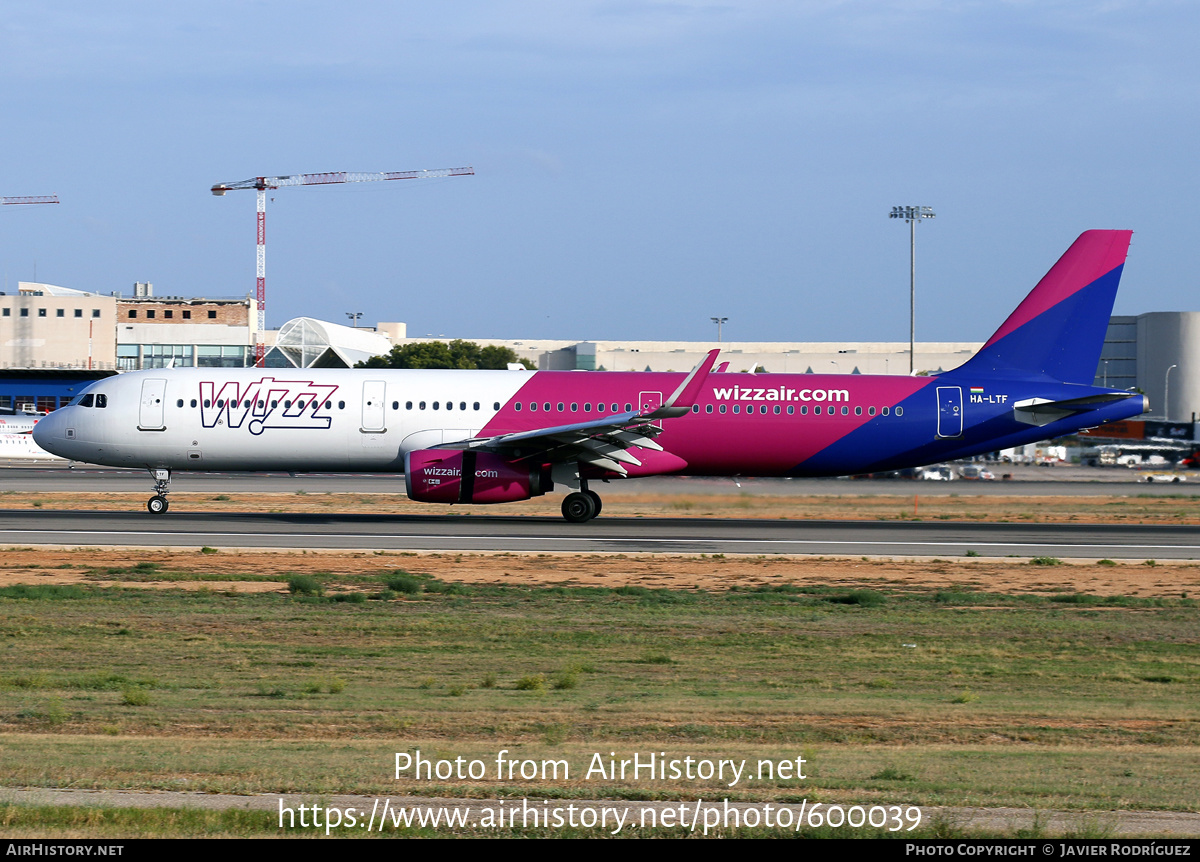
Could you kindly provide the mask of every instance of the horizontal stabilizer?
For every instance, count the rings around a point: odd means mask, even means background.
[[[1115,402],[1143,396],[1133,392],[1123,393],[1104,393],[1079,398],[1055,401],[1038,398],[1033,398],[1018,402],[1013,405],[1014,418],[1023,423],[1038,426],[1043,426],[1068,416],[1088,411]]]

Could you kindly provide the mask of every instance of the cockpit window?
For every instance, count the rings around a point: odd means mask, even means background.
[[[88,407],[93,407],[94,397],[93,393],[89,393],[81,396],[77,406]]]
[[[95,394],[95,408],[107,408],[107,394]]]

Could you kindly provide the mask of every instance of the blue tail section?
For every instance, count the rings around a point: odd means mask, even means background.
[[[956,372],[978,377],[1000,376],[1050,379],[1062,382],[1090,385],[1094,379],[1132,233],[1128,231],[1095,230],[1083,233],[978,353]]]

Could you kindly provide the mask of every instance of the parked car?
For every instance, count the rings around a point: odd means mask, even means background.
[[[939,481],[950,481],[956,478],[953,469],[946,465],[934,465],[922,469],[919,476],[922,480]]]
[[[985,468],[980,467],[973,465],[968,465],[961,468],[959,472],[962,479],[967,480],[990,481],[995,480],[995,475]]]

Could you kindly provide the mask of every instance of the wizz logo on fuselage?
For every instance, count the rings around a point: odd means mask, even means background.
[[[333,418],[326,412],[331,405],[330,399],[338,388],[336,384],[318,384],[311,381],[288,381],[265,377],[260,380],[244,383],[231,381],[222,383],[218,391],[213,381],[204,381],[199,384],[202,427],[209,428],[225,425],[230,428],[240,428],[244,425],[251,434],[258,435],[268,428],[329,429]]]

